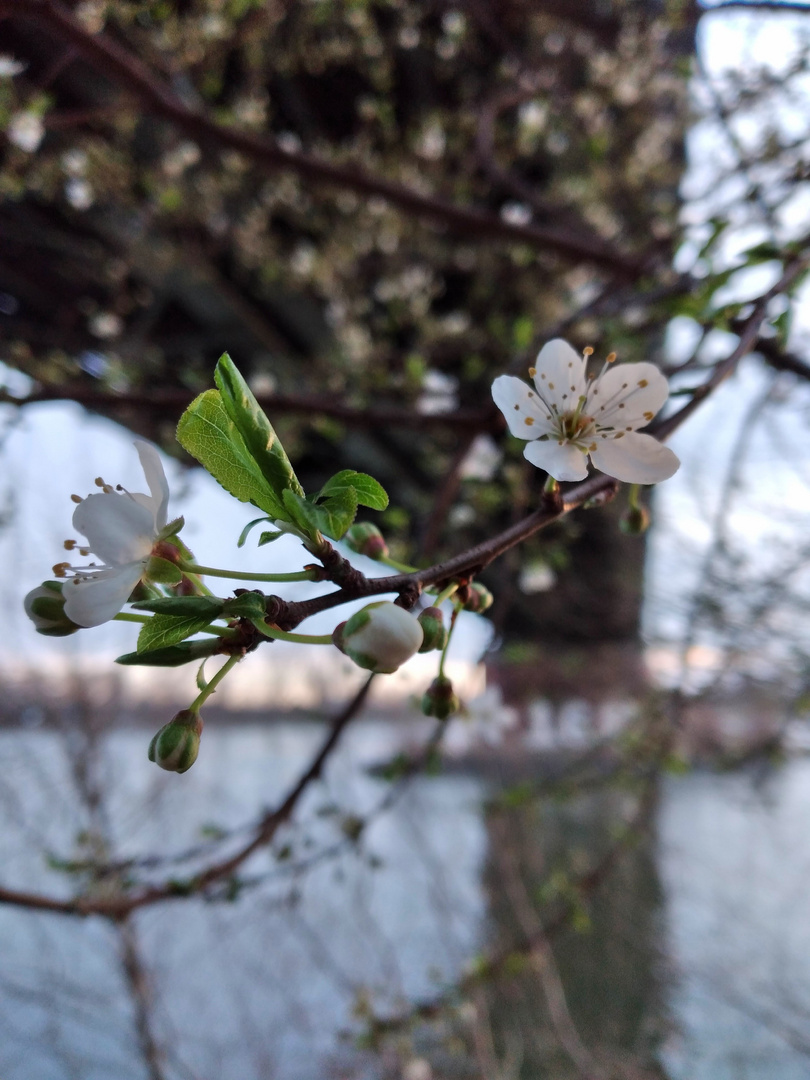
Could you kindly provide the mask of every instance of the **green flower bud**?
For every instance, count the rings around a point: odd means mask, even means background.
[[[438,676],[431,684],[423,696],[421,704],[422,711],[425,715],[435,717],[441,720],[445,720],[459,710],[460,702],[454,691],[452,683],[446,676]]]
[[[435,650],[440,650],[445,647],[448,635],[443,620],[443,613],[437,607],[428,607],[420,613],[417,620],[422,628],[424,637],[423,642],[419,649],[420,654]]]
[[[622,515],[619,521],[619,527],[622,532],[628,535],[639,535],[645,533],[650,524],[650,515],[646,507],[640,506],[631,506]]]
[[[487,610],[494,603],[494,598],[491,592],[483,585],[477,582],[472,582],[469,587],[469,595],[467,600],[464,605],[464,610],[470,611],[481,614]]]
[[[28,593],[24,601],[25,612],[34,624],[37,632],[47,636],[67,636],[82,628],[66,616],[64,610],[65,602],[62,582],[46,581]]]
[[[375,524],[369,523],[356,523],[350,527],[343,538],[349,548],[353,551],[366,556],[372,559],[377,560],[388,556],[389,550],[382,534]]]
[[[368,605],[336,628],[333,637],[336,645],[360,667],[378,673],[392,673],[418,651],[423,639],[423,630],[416,618],[410,613],[392,602],[384,601]]]
[[[149,759],[165,770],[183,773],[192,767],[197,758],[203,722],[199,714],[190,710],[183,710],[174,717],[171,722],[161,728],[153,738],[149,746],[148,753]]]

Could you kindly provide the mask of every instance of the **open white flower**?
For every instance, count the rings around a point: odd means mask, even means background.
[[[113,618],[121,609],[144,574],[154,547],[167,523],[169,488],[159,456],[155,448],[143,441],[135,442],[150,494],[130,493],[120,488],[114,489],[99,478],[96,482],[102,491],[82,499],[73,497],[78,503],[73,519],[74,527],[87,538],[87,545],[77,545],[75,541],[66,541],[68,551],[77,548],[84,555],[95,554],[103,561],[84,567],[74,567],[64,562],[54,567],[55,575],[68,578],[64,587],[65,615],[81,627],[97,626]]]
[[[668,382],[659,369],[649,363],[613,365],[612,355],[599,375],[588,382],[586,373],[587,355],[579,355],[568,343],[558,338],[544,345],[538,356],[535,368],[530,368],[534,389],[515,376],[496,377],[492,389],[493,399],[504,415],[511,434],[528,441],[523,456],[557,480],[576,481],[587,477],[587,455],[597,469],[624,482],[645,484],[656,483],[671,477],[681,464],[674,453],[651,436],[637,432],[649,423],[664,404],[668,395]]]

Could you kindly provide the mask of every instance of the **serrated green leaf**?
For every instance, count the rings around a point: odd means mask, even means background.
[[[267,482],[246,447],[243,439],[227,412],[218,390],[209,390],[199,396],[189,405],[178,424],[177,437],[182,446],[205,467],[224,488],[240,501],[252,503],[271,517],[286,520],[289,515]]]
[[[202,596],[180,596],[176,597],[167,597],[133,603],[132,608],[177,617],[204,617],[209,621],[221,615],[224,607],[224,601],[216,597]]]
[[[116,658],[116,663],[128,666],[148,666],[175,667],[213,655],[220,649],[220,641],[216,637],[204,640],[186,641],[163,648],[125,654]]]
[[[261,547],[278,539],[285,534],[281,531],[275,532],[264,531],[260,536],[257,547]]]
[[[150,581],[162,584],[171,585],[179,584],[182,580],[182,572],[176,563],[158,556],[151,556],[148,561],[146,569],[146,576]]]
[[[141,629],[137,643],[137,652],[142,653],[149,650],[163,649],[183,641],[209,624],[210,618],[206,615],[191,615],[178,617],[164,614],[155,614]]]
[[[231,618],[242,617],[250,619],[264,619],[266,612],[266,598],[263,594],[255,592],[246,592],[225,602],[224,613]]]
[[[297,493],[287,488],[282,494],[286,517],[304,534],[316,541],[319,528],[313,504]]]
[[[263,522],[273,520],[267,516],[263,516],[252,520],[246,525],[241,532],[237,542],[237,547],[242,548],[249,534],[255,526]]]
[[[228,354],[224,353],[218,362],[215,371],[215,381],[220,391],[224,408],[241,435],[248,450],[268,484],[278,498],[284,490],[290,489],[300,495],[304,493],[291,464],[268,418],[257,402],[252,392]]]
[[[377,510],[385,510],[388,506],[389,500],[385,489],[370,475],[352,470],[342,470],[325,483],[316,497],[319,500],[339,494],[349,488],[354,489],[356,500],[358,504]]]
[[[357,512],[357,497],[354,488],[350,486],[343,489],[318,504],[314,504],[292,492],[284,492],[285,503],[289,509],[297,515],[301,528],[313,536],[316,530],[338,541],[343,536],[353,522]]]

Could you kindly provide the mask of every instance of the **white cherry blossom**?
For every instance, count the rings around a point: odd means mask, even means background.
[[[624,482],[644,484],[656,483],[671,477],[681,464],[674,453],[651,436],[637,431],[651,421],[668,397],[668,383],[661,371],[651,363],[614,364],[612,355],[599,375],[589,381],[586,374],[587,356],[579,354],[564,340],[556,339],[546,344],[538,355],[535,368],[528,369],[534,383],[533,388],[514,376],[503,375],[494,380],[492,391],[494,401],[504,415],[511,434],[528,441],[523,456],[557,480],[576,481],[586,478],[588,455],[597,469]]]
[[[114,489],[99,478],[96,482],[102,490],[83,499],[73,497],[78,504],[73,517],[73,526],[88,539],[86,545],[77,545],[75,541],[66,541],[67,550],[77,549],[83,555],[95,554],[102,561],[85,567],[73,567],[64,562],[54,567],[55,575],[68,578],[63,589],[66,616],[81,627],[93,627],[112,619],[121,609],[144,574],[154,547],[167,523],[169,488],[158,453],[154,447],[143,441],[135,442],[150,494],[130,493],[120,488]]]

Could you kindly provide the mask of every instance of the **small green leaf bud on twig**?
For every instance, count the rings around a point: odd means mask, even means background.
[[[650,524],[650,514],[646,507],[638,505],[634,506],[630,506],[622,515],[619,522],[619,527],[622,532],[628,535],[640,535],[647,531]]]
[[[391,674],[417,652],[423,640],[423,630],[416,618],[409,612],[388,600],[368,605],[334,629],[333,640],[337,647],[362,668],[378,673]]]
[[[371,523],[356,523],[350,527],[343,538],[348,547],[353,551],[375,560],[379,560],[388,556],[389,552],[385,539],[377,526]]]
[[[62,583],[54,581],[45,581],[26,595],[24,602],[24,610],[34,624],[37,632],[47,636],[67,636],[82,628],[66,616],[64,610],[65,602]]]
[[[424,653],[434,650],[440,650],[445,647],[447,640],[447,630],[444,625],[443,614],[439,608],[429,606],[420,613],[417,620],[422,627],[424,638],[418,652]]]
[[[454,691],[452,683],[446,676],[439,675],[430,685],[423,696],[421,704],[422,711],[425,715],[435,717],[440,720],[445,720],[458,711],[460,704],[459,700]]]
[[[199,714],[190,710],[183,710],[176,715],[172,721],[159,730],[150,743],[148,751],[149,760],[166,770],[184,774],[197,760],[203,723]]]
[[[464,610],[481,614],[490,608],[494,601],[494,597],[487,587],[477,582],[472,582],[469,586],[469,595],[464,605]]]

